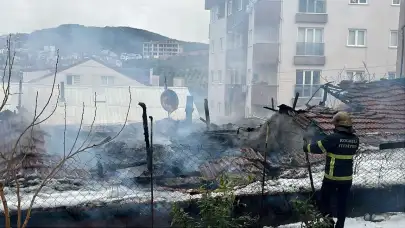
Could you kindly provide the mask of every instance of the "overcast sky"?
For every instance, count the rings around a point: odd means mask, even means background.
[[[144,29],[177,39],[189,41],[207,42],[208,38],[208,34],[209,12],[204,10],[204,0],[0,0],[0,34],[20,32],[31,32],[38,29],[55,27],[61,24],[80,24],[90,26],[127,26]]]

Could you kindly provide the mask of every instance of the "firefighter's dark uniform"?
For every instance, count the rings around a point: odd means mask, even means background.
[[[326,161],[324,178],[321,190],[320,209],[323,215],[331,218],[331,197],[332,195],[336,194],[337,198],[337,219],[336,228],[343,228],[346,215],[346,202],[352,184],[353,164],[353,158],[359,147],[359,140],[351,127],[351,120],[349,120],[348,124],[342,126],[342,125],[335,124],[335,129],[333,134],[327,136],[323,139],[306,145],[304,145],[304,151],[306,152],[326,155]],[[332,218],[331,220],[331,227],[334,227]]]

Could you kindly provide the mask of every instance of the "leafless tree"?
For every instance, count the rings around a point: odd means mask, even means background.
[[[19,169],[23,167],[22,165],[27,153],[23,153],[23,158],[17,156],[21,152],[21,148],[30,148],[30,145],[23,145],[28,137],[28,144],[33,143],[33,137],[34,127],[48,120],[55,112],[59,104],[59,87],[55,84],[58,67],[59,55],[58,53],[53,79],[52,90],[47,99],[44,108],[38,109],[38,91],[36,95],[35,109],[32,116],[17,139],[13,144],[11,150],[5,151],[0,151],[0,156],[5,162],[6,166],[3,175],[5,180],[0,181],[0,197],[4,208],[5,228],[11,228],[10,211],[4,191],[6,183],[14,182],[16,186],[17,204],[17,228],[23,228],[27,227],[36,198],[42,189],[61,169],[66,162],[81,153],[93,148],[99,147],[115,139],[123,130],[127,122],[132,100],[130,87],[129,90],[129,102],[124,123],[115,136],[105,138],[99,142],[95,143],[90,140],[96,118],[97,110],[96,100],[94,103],[95,106],[93,119],[88,133],[85,140],[81,143],[79,148],[75,148],[78,143],[79,135],[82,131],[85,106],[83,102],[83,105],[80,124],[72,147],[68,151],[65,144],[66,132],[66,103],[65,108],[64,148],[64,152],[63,156],[50,171],[42,178],[42,182],[36,188],[26,212],[26,217],[22,219],[22,211],[20,185],[18,179],[18,175]],[[0,112],[4,111],[7,103],[11,95],[11,84],[13,73],[13,67],[15,55],[12,45],[12,36],[10,35],[7,40],[6,49],[7,47],[7,55],[3,70],[2,85],[4,96],[3,100],[0,105]],[[51,107],[51,99],[57,91],[57,98],[56,105]],[[48,106],[52,108],[50,114],[45,114],[45,110]]]

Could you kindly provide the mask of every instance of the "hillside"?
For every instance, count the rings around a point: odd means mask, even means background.
[[[67,24],[54,28],[44,29],[33,32],[29,34],[17,34],[16,37],[21,42],[21,46],[31,49],[40,50],[45,46],[54,46],[60,49],[61,54],[67,54],[75,52],[82,53],[97,53],[101,50],[108,49],[118,54],[123,52],[130,53],[142,53],[142,43],[150,40],[157,41],[166,40],[170,38],[159,34],[140,29],[125,27],[96,27],[71,24]],[[208,44],[180,41],[183,45],[185,52],[199,50],[204,50],[208,49]]]

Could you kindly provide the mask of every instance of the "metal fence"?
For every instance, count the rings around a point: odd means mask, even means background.
[[[290,221],[292,209],[291,200],[298,196],[310,196],[312,191],[308,168],[310,163],[315,191],[320,189],[323,177],[324,157],[320,155],[310,155],[308,164],[302,149],[303,141],[294,141],[295,137],[302,140],[302,133],[282,126],[277,127],[270,122],[268,130],[266,124],[256,128],[246,128],[230,125],[219,128],[212,127],[207,131],[204,124],[184,125],[180,122],[167,120],[156,124],[151,132],[151,125],[148,126],[148,146],[144,140],[144,130],[141,124],[128,125],[117,139],[101,146],[86,150],[66,162],[55,176],[44,183],[42,182],[49,172],[56,167],[63,154],[55,151],[49,151],[39,156],[25,156],[18,181],[21,195],[17,196],[17,183],[11,180],[4,190],[9,209],[15,212],[18,208],[19,200],[24,211],[31,207],[35,210],[31,217],[33,224],[41,215],[40,211],[54,212],[62,209],[75,214],[77,220],[61,219],[63,223],[96,224],[101,225],[100,221],[112,221],[117,224],[136,225],[142,227],[159,227],[170,226],[174,214],[173,204],[181,207],[196,221],[203,216],[200,212],[201,204],[208,202],[224,206],[216,201],[202,201],[208,191],[215,197],[233,200],[228,193],[247,204],[243,207],[236,205],[229,208],[234,211],[228,215],[236,217],[247,213],[258,223],[265,225],[281,223]],[[405,206],[403,199],[405,191],[393,193],[395,186],[401,186],[405,181],[404,150],[400,149],[382,151],[373,147],[362,145],[355,159],[351,212],[371,210],[372,205],[364,195],[374,194],[381,202],[373,202],[381,209],[384,200],[389,208]],[[56,136],[62,138],[69,149],[77,137],[62,131]],[[98,141],[110,135],[104,128],[104,132],[93,132],[93,140]],[[370,189],[377,193],[363,192],[356,189]],[[396,205],[388,205],[393,199]],[[77,144],[81,144],[81,134]],[[30,205],[34,195],[36,200]],[[45,186],[38,190],[41,183]],[[117,128],[110,131],[117,132]]]

